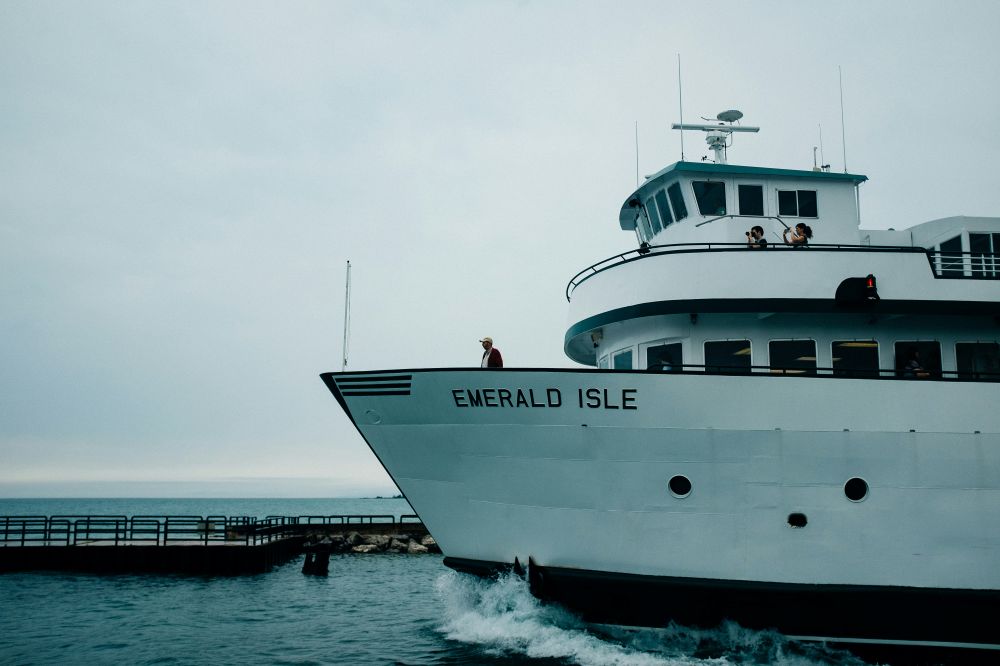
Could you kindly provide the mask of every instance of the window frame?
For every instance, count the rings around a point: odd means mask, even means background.
[[[674,367],[670,372],[675,372],[683,370],[685,351],[683,338],[662,338],[660,339],[644,343],[640,343],[638,357],[642,366],[640,369],[649,371],[648,360],[648,353],[650,348],[664,346],[680,345],[681,354],[681,358],[673,362]]]
[[[818,373],[818,352],[819,348],[816,338],[785,338],[769,339],[767,344],[768,354],[768,369],[771,374],[806,376],[816,376]],[[773,362],[771,345],[775,343],[793,343],[795,342],[812,342],[813,346],[813,367],[803,369],[799,373],[797,368],[775,368]]]
[[[679,222],[690,215],[686,205],[680,181],[675,181],[665,188],[666,193],[672,209],[675,223]],[[680,207],[680,213],[677,212]],[[678,207],[678,199],[680,203]]]
[[[1000,346],[1000,340],[960,340],[955,342],[955,376],[960,379],[978,379],[982,373],[978,372],[974,369],[970,371],[963,371],[959,366],[958,345],[995,345]],[[991,372],[988,376],[993,376]]]
[[[776,195],[775,202],[776,208],[779,217],[790,217],[808,219],[819,219],[818,208],[819,201],[818,190],[812,189],[797,189],[791,190],[775,188]],[[801,204],[799,200],[799,192],[810,192],[815,195],[816,203],[816,215],[801,215]],[[781,193],[795,193],[795,213],[783,213],[781,207],[780,198],[781,200]]]
[[[619,350],[609,353],[609,365],[611,370],[634,370],[635,368],[634,358],[635,360],[634,347],[630,346],[619,349]],[[632,359],[631,364],[629,368],[619,368],[615,367],[615,362],[619,356],[626,354],[626,353],[630,355]]]
[[[880,376],[881,364],[881,345],[877,339],[855,339],[833,339],[830,343],[830,347],[831,371],[834,376],[847,377],[876,377]],[[875,344],[875,369],[863,369],[837,368],[835,364],[836,352],[835,345],[846,343],[859,343],[862,342],[871,342]]]
[[[695,199],[698,208],[699,214],[705,217],[718,217],[728,215],[729,206],[728,205],[728,191],[725,180],[691,180],[690,183]],[[722,186],[723,197],[722,198],[723,208],[721,213],[717,211],[709,213],[705,212],[702,207],[702,202],[697,191],[696,186],[701,184],[715,186],[717,185]]]
[[[702,364],[705,372],[711,372],[710,368],[729,368],[725,370],[720,369],[716,372],[728,372],[742,374],[750,374],[753,370],[753,360],[754,356],[752,339],[748,338],[725,338],[723,339],[706,339],[702,341]],[[745,370],[734,365],[730,366],[720,366],[708,363],[707,345],[713,343],[725,343],[728,342],[746,342],[750,348],[750,354],[745,355],[749,357],[749,363]]]
[[[747,182],[747,183],[736,182],[736,198],[737,214],[741,216],[754,217],[765,217],[767,212],[766,199],[764,192],[765,188],[765,184]],[[742,201],[740,193],[742,188],[760,188],[760,213],[747,213],[742,210]]]
[[[924,344],[933,343],[937,345],[937,369],[928,368],[927,364],[927,359],[922,359],[924,369],[930,377],[938,378],[942,376],[943,370],[943,346],[940,340],[932,339],[895,339],[892,341],[893,359],[893,371],[896,377],[905,377],[905,359],[901,365],[898,356],[898,345],[903,344]]]

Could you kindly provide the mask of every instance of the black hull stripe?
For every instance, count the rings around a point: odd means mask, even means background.
[[[410,388],[412,382],[400,382],[398,383],[378,383],[352,384],[340,387],[346,391],[354,390],[387,389]]]
[[[369,375],[365,376],[351,376],[345,377],[337,376],[336,380],[338,384],[353,382],[373,382],[396,381],[410,381],[413,375],[407,374],[408,375],[374,376]]]
[[[410,391],[393,390],[391,391],[365,391],[343,390],[343,396],[410,396]]]
[[[1000,599],[1000,590],[988,590],[839,585],[817,585],[651,576],[537,566],[528,569],[533,593],[540,598],[559,602],[582,616],[588,622],[665,628],[671,620],[685,626],[714,627],[729,619],[745,627],[758,630],[775,629],[788,636],[816,637],[820,636],[844,642],[913,643],[925,642],[958,647],[966,644],[991,648],[1000,645],[1000,625],[996,620]],[[512,565],[448,557],[444,564],[455,569],[485,577],[510,569]]]

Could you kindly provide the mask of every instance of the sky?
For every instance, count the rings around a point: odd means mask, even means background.
[[[639,172],[648,175],[679,159],[677,57],[681,56],[685,122],[737,107],[761,133],[737,136],[730,163],[809,169],[822,130],[823,156],[836,172],[844,169],[838,74],[842,70],[847,169],[870,177],[860,193],[864,226],[897,229],[948,215],[999,216],[1000,2],[587,2],[144,2],[1,0],[0,5],[0,496],[362,496],[394,493],[396,489],[317,376],[340,368],[346,262],[353,264],[349,369],[476,366],[483,335],[492,335],[508,366],[564,367],[565,284],[579,269],[635,246],[635,236],[618,228],[617,211],[636,184],[636,122]],[[709,153],[698,136],[685,135],[688,160]]]

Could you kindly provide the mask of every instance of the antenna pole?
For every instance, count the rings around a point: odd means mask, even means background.
[[[819,133],[819,139],[820,157],[821,167],[826,165],[824,152],[822,132],[822,125],[818,123]]]
[[[636,163],[636,189],[640,188],[639,187],[639,153],[638,130],[638,123],[639,122],[635,121],[635,141]]]
[[[680,53],[677,54],[678,68],[678,83],[679,101],[680,123],[683,127],[683,113],[682,90],[681,67]],[[684,152],[683,128],[681,128],[681,161],[683,162],[685,157]]]
[[[346,370],[348,357],[349,341],[350,309],[351,268],[350,262],[348,259],[346,269],[345,303],[344,322],[343,348],[342,355],[342,372]]]
[[[843,155],[844,173],[847,173],[846,152],[846,136],[844,120],[843,86],[842,81],[842,73],[841,66],[838,64],[838,74],[840,89],[841,125],[842,123],[842,139]]]

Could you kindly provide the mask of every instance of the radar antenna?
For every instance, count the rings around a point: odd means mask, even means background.
[[[758,132],[760,128],[746,126],[732,125],[743,117],[743,113],[738,110],[733,109],[720,112],[716,117],[719,122],[711,124],[672,124],[672,129],[685,130],[697,130],[706,132],[706,141],[708,145],[715,153],[715,162],[721,164],[727,164],[727,144],[732,145],[730,140],[733,132]]]

